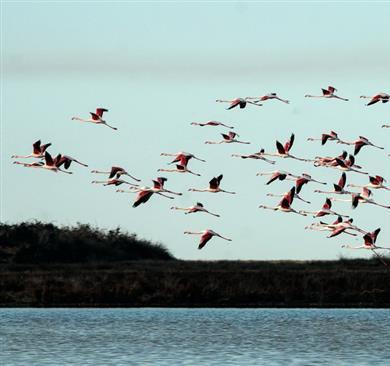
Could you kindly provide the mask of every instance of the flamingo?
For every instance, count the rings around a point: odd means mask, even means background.
[[[390,188],[385,186],[384,185],[383,183],[387,181],[382,177],[378,175],[374,176],[369,176],[369,183],[365,185],[362,185],[348,184],[348,187],[355,187],[364,188],[364,187],[368,188],[377,189],[381,189],[390,190]]]
[[[79,163],[77,164],[81,165],[85,167],[88,167],[88,165],[81,162],[76,159],[66,155],[62,155],[60,160],[58,161],[57,166],[57,167],[61,167],[59,166],[64,165],[64,168],[67,170],[70,166],[72,162]]]
[[[104,125],[114,130],[117,130],[117,128],[110,125],[102,118],[104,112],[108,112],[108,110],[104,108],[97,108],[96,111],[96,113],[90,112],[91,116],[92,117],[88,119],[84,119],[79,117],[72,117],[72,120],[76,120],[78,121]]]
[[[219,187],[220,185],[220,183],[223,177],[223,175],[222,174],[217,177],[213,177],[209,182],[209,187],[205,189],[200,189],[190,188],[189,191],[198,192],[210,192],[215,193],[222,192],[232,194],[236,194],[236,192],[234,192],[223,190]]]
[[[115,179],[111,179],[103,181],[95,181],[95,180],[90,183],[95,184],[103,184],[104,186],[113,185],[118,186],[123,184],[127,184],[131,186],[138,187],[138,185],[133,184],[129,182],[125,181],[121,179],[113,178]]]
[[[381,261],[384,265],[388,265],[383,259],[375,250],[378,249],[390,250],[390,247],[380,247],[375,244],[377,239],[377,237],[381,230],[379,227],[378,229],[374,230],[376,231],[366,233],[363,237],[364,241],[364,244],[359,246],[352,246],[348,244],[343,244],[341,247],[343,248],[357,250],[363,249],[367,250],[371,250]]]
[[[344,101],[348,101],[348,99],[340,97],[334,94],[334,92],[338,90],[331,86],[328,86],[328,89],[322,89],[322,91],[323,95],[318,96],[312,95],[305,95],[305,97],[316,98],[334,98],[339,99]]]
[[[289,100],[283,99],[276,95],[278,94],[274,92],[273,93],[269,93],[265,95],[258,97],[248,97],[245,99],[255,99],[259,101],[265,101],[269,100],[274,99],[281,101],[287,104],[289,104]]]
[[[351,223],[353,223],[353,218],[348,219],[348,220],[341,222],[328,225],[329,229],[333,229],[332,230],[331,234],[326,237],[329,238],[337,236],[349,229],[350,230],[354,230],[364,234],[366,234],[366,232]]]
[[[311,137],[307,138],[307,141],[321,141],[321,145],[325,145],[328,140],[331,141],[337,141],[339,140],[338,135],[335,131],[330,131],[330,133],[323,133],[320,138],[315,138]]]
[[[60,164],[62,156],[59,154],[53,159],[51,155],[46,151],[45,152],[44,159],[44,163],[42,162],[35,163],[29,164],[24,163],[15,161],[14,164],[19,164],[25,166],[23,167],[39,168],[46,169],[57,173],[58,171],[69,174],[72,174],[72,172],[65,171],[59,168],[61,164]]]
[[[308,215],[311,214],[315,215],[312,217],[321,217],[327,215],[331,215],[331,214],[342,217],[347,217],[349,216],[339,214],[332,210],[331,211],[332,203],[332,202],[330,198],[326,198],[326,200],[321,209],[317,211],[313,212],[305,211],[299,211]]]
[[[139,188],[137,188],[130,187],[131,191],[117,190],[117,192],[126,193],[136,193],[144,189],[146,190],[150,189],[153,190],[153,193],[162,193],[160,192],[168,193],[176,195],[182,195],[182,193],[168,190],[164,187],[165,183],[168,179],[164,177],[158,177],[154,180],[152,180],[153,184],[153,188],[145,187],[140,188],[141,187],[135,186]]]
[[[127,172],[124,168],[116,166],[112,166],[110,171],[104,171],[92,170],[91,173],[100,174],[109,174],[109,179],[111,179],[115,177],[118,179],[123,175],[127,175],[128,176],[134,180],[138,182],[142,181],[141,180],[134,177]]]
[[[355,158],[353,155],[349,155],[349,159],[348,160],[344,160],[337,158],[335,158],[337,165],[329,165],[327,166],[331,167],[344,171],[351,171],[366,175],[369,173],[367,172],[363,172],[358,170],[352,167],[360,168],[360,166],[355,165]]]
[[[376,205],[385,208],[390,209],[390,206],[380,204],[374,201],[370,198],[372,196],[372,192],[369,188],[363,187],[361,193],[352,193],[351,195],[351,199],[342,199],[330,198],[335,201],[350,202],[352,203],[352,208],[355,209],[358,205],[360,203],[364,203]]]
[[[303,173],[302,175],[296,178],[295,184],[296,189],[296,193],[300,193],[301,190],[303,186],[304,185],[310,182],[313,182],[325,185],[327,184],[325,182],[321,182],[312,178],[311,175],[307,174],[308,173]]]
[[[324,167],[334,167],[338,165],[337,161],[336,160],[337,158],[341,160],[345,160],[346,159],[348,155],[347,151],[343,151],[339,156],[335,157],[318,157],[320,156],[315,157],[314,164],[315,167],[321,166]]]
[[[326,223],[321,221],[318,223],[313,223],[308,226],[305,227],[305,229],[307,229],[319,231],[331,231],[335,230],[330,226],[335,225],[336,225],[342,222],[342,220],[343,220],[341,216],[338,216],[336,220],[333,223],[329,224]],[[344,233],[352,236],[356,236],[358,234],[352,233],[351,233],[345,230]]]
[[[201,176],[201,175],[192,171],[187,168],[187,165],[177,164],[176,165],[176,169],[167,169],[161,168],[157,170],[160,172],[172,172],[185,173],[189,173],[197,176]]]
[[[275,170],[277,171],[267,172],[260,172],[255,175],[258,176],[266,176],[270,175],[272,177],[264,184],[268,185],[277,180],[283,181],[289,177],[296,178],[298,178],[298,176],[296,176],[288,172],[280,170]]]
[[[246,144],[250,144],[250,142],[246,142],[240,141],[235,138],[236,136],[238,137],[240,136],[236,133],[231,131],[230,130],[228,134],[221,133],[223,140],[219,141],[220,142],[210,141],[205,141],[205,144],[214,144],[231,143],[235,142],[237,143]]]
[[[390,99],[390,95],[382,92],[383,93],[379,93],[373,96],[365,96],[363,95],[359,97],[361,98],[370,99],[370,100],[366,106],[369,106],[374,104],[378,102],[387,103]]]
[[[217,99],[216,102],[223,102],[230,103],[230,106],[227,108],[225,109],[229,110],[234,108],[238,106],[242,109],[246,107],[247,105],[247,103],[258,106],[262,106],[263,105],[255,102],[253,102],[251,101],[246,98],[236,98],[232,100],[223,100]]]
[[[25,156],[19,155],[12,155],[11,158],[28,158],[32,157],[37,158],[44,158],[44,154],[47,148],[51,146],[51,143],[46,143],[48,144],[41,145],[41,140],[37,140],[32,146],[33,146],[33,152],[30,154]]]
[[[221,235],[210,229],[207,229],[200,232],[185,231],[184,234],[197,235],[201,235],[200,241],[198,247],[198,249],[202,249],[210,239],[214,236],[220,237],[221,238],[227,241],[232,241],[231,239],[224,237]]]
[[[382,150],[385,148],[376,145],[370,142],[367,138],[363,136],[359,136],[359,137],[357,140],[349,142],[338,140],[337,143],[348,145],[353,145],[355,146],[354,151],[354,155],[357,155],[363,146],[372,146]]]
[[[288,213],[289,212],[295,213],[304,216],[308,216],[304,213],[299,211],[294,210],[291,206],[292,203],[295,195],[295,187],[292,187],[290,191],[287,192],[277,206],[273,207],[268,206],[264,205],[260,205],[259,208],[268,209],[276,211],[278,210],[284,212]]]
[[[174,164],[172,163],[180,162],[184,157],[188,161],[193,158],[194,159],[204,162],[206,162],[206,161],[197,157],[193,154],[186,152],[181,152],[183,151],[176,153],[161,153],[160,156],[174,156],[175,158],[174,160],[169,163],[170,164]]]
[[[220,217],[220,215],[213,213],[204,208],[203,204],[199,202],[196,203],[196,204],[187,208],[173,207],[170,208],[173,210],[179,210],[186,211],[183,213],[187,214],[199,212],[202,212],[207,213],[216,217]]]
[[[198,126],[202,126],[200,127],[207,126],[222,126],[230,129],[234,129],[234,127],[233,126],[229,126],[221,122],[215,121],[213,120],[202,123],[196,122],[191,122],[191,125]]]
[[[287,193],[288,195],[288,191],[282,194],[278,194],[268,193],[267,196],[274,197],[284,197]],[[299,194],[295,194],[294,198],[296,198],[308,204],[312,203],[311,202],[306,200],[299,196]]]
[[[260,151],[255,153],[246,155],[237,154],[233,154],[230,156],[234,157],[238,157],[244,159],[249,159],[262,160],[270,164],[275,164],[276,162],[272,160],[265,158],[263,155],[265,151],[266,150],[262,149]]]
[[[382,128],[390,128],[390,125],[384,124],[383,123]]]
[[[309,162],[311,160],[299,158],[292,155],[289,152],[293,145],[295,139],[295,135],[291,134],[289,141],[288,141],[283,145],[278,141],[276,141],[276,145],[278,152],[273,154],[267,153],[263,153],[263,155],[268,156],[275,156],[283,158],[292,158],[301,161]]]
[[[333,184],[334,188],[334,191],[326,191],[316,190],[313,192],[317,193],[334,194],[351,194],[351,192],[344,190],[344,189],[346,182],[346,174],[347,173],[343,172],[337,184]]]
[[[133,204],[134,209],[140,205],[140,204],[145,203],[148,201],[153,194],[158,194],[169,199],[173,199],[173,197],[168,196],[158,191],[153,188],[146,187],[142,187],[142,188],[133,191],[133,193],[138,193],[138,194]]]

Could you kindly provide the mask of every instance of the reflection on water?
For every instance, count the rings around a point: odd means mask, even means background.
[[[0,365],[176,365],[374,365],[390,365],[390,310],[352,309],[0,309]]]

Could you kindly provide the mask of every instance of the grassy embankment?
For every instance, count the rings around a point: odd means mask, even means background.
[[[50,224],[0,225],[0,306],[157,306],[274,307],[390,307],[390,270],[375,259],[364,260],[314,261],[309,262],[283,261],[178,261],[162,246],[145,241],[117,230],[106,233],[83,225],[73,228],[58,228]]]

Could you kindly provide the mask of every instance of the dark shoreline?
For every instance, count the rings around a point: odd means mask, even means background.
[[[0,307],[68,307],[83,308],[126,307],[199,308],[203,307],[226,308],[390,308],[390,270],[375,259],[367,260],[311,261],[183,261],[179,260],[165,261],[133,261],[116,263],[31,265],[27,264],[0,264]]]

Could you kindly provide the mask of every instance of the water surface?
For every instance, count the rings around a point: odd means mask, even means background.
[[[339,365],[390,365],[390,310],[371,309],[143,309],[0,309],[0,365],[147,365]]]

